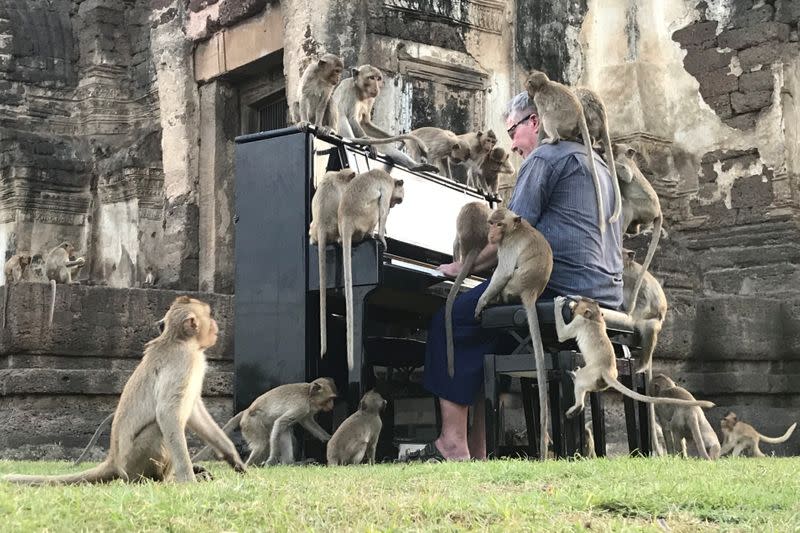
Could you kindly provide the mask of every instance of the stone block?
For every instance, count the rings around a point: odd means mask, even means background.
[[[740,51],[738,55],[741,66],[743,70],[747,71],[756,66],[761,65],[768,65],[780,58],[784,47],[776,43],[768,43],[760,45]]]
[[[747,92],[735,92],[731,93],[731,106],[734,112],[738,114],[748,113],[753,111],[757,111],[769,106],[772,102],[772,91],[751,91]]]
[[[727,68],[723,68],[701,74],[697,76],[700,86],[700,92],[705,97],[711,97],[720,95],[738,90],[738,78],[730,73]]]
[[[227,27],[261,12],[267,4],[267,0],[223,0],[219,8],[219,17],[218,22],[223,27]]]
[[[729,48],[737,50],[741,50],[772,41],[784,42],[788,40],[790,29],[787,24],[776,22],[763,22],[748,27],[736,29],[725,30],[717,36],[717,43],[720,48]]]
[[[788,24],[796,24],[800,18],[800,3],[796,0],[777,0],[775,3],[775,19],[776,21]]]
[[[694,23],[686,27],[672,33],[672,39],[680,44],[684,47],[701,44],[715,39],[716,35],[717,21],[705,21]]]
[[[212,5],[216,4],[220,0],[189,0],[188,7],[190,11],[194,12],[198,12],[203,10]]]
[[[760,175],[741,177],[736,180],[731,189],[731,206],[737,208],[744,207],[767,206],[771,204],[773,200],[772,185],[770,180],[766,180]]]
[[[762,68],[761,70],[743,73],[739,78],[739,89],[741,92],[760,91],[772,91],[774,84],[773,74],[771,68]]]
[[[733,55],[733,52],[718,52],[716,48],[709,49],[690,49],[684,59],[684,68],[691,74],[695,76],[700,73],[724,68],[728,66]]]
[[[731,18],[729,27],[736,28],[745,28],[753,26],[763,22],[771,21],[774,13],[774,7],[768,4],[763,4],[765,5],[738,13]]]
[[[739,115],[736,115],[730,118],[724,120],[727,125],[740,130],[748,130],[754,128],[757,120],[758,114],[757,112],[752,112]]]
[[[730,117],[732,114],[731,102],[729,92],[721,95],[703,98],[706,102],[719,117],[724,118]]]

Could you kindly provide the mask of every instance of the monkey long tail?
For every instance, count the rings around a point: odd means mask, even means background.
[[[340,234],[342,238],[345,291],[346,319],[346,343],[348,370],[352,372],[354,365],[354,351],[353,326],[354,321],[353,314],[353,291],[352,268],[352,237],[353,231],[349,224],[345,221],[340,230]]]
[[[455,280],[448,294],[445,307],[445,320],[447,351],[447,357],[448,373],[451,378],[454,376],[454,349],[453,334],[452,311],[454,301],[464,280],[471,271],[480,250],[474,249],[469,251],[464,260],[461,270]]]
[[[699,455],[706,460],[711,460],[707,452],[701,431],[700,432],[698,417],[695,415],[691,415],[689,423],[690,429],[695,446]]]
[[[48,323],[48,327],[52,328],[53,321],[54,315],[54,311],[56,296],[56,281],[51,279],[50,281],[51,291],[51,298],[49,310]]]
[[[579,118],[579,124],[583,141],[587,149],[588,162],[594,183],[596,194],[599,219],[598,223],[601,233],[604,233],[606,228],[605,212],[601,186],[593,155],[591,136],[589,134],[588,128],[582,108]]]
[[[64,485],[82,483],[91,483],[108,482],[120,477],[115,467],[107,460],[93,468],[78,473],[52,476],[20,475],[11,474],[3,477],[3,480],[11,483],[33,485]]]
[[[619,392],[635,400],[648,403],[663,404],[679,405],[687,407],[692,406],[698,406],[702,408],[711,408],[715,406],[713,402],[701,400],[685,400],[673,398],[658,397],[654,397],[642,395],[626,387],[609,373],[604,371],[602,375],[607,384]]]
[[[653,355],[661,328],[661,319],[653,318],[638,322],[641,324],[647,324],[638,328],[641,336],[642,353],[638,363],[637,374],[652,369],[652,359]]]
[[[795,429],[797,425],[795,422],[786,431],[783,436],[774,438],[765,436],[759,433],[760,439],[765,442],[771,444],[779,444],[784,442],[789,439],[791,435]]]
[[[548,424],[549,423],[548,416],[549,410],[548,406],[547,381],[545,361],[538,316],[535,298],[531,301],[523,301],[529,328],[534,354],[537,378],[537,383],[539,395],[540,421],[540,432],[539,455],[540,460],[547,460]]]
[[[636,308],[638,295],[642,285],[645,274],[648,270],[658,245],[660,239],[663,220],[663,215],[659,215],[654,221],[652,234],[646,257],[642,265],[642,269],[638,277],[633,291],[631,303],[631,309],[629,313],[632,315]]]
[[[235,428],[239,426],[242,417],[244,413],[244,409],[233,417],[221,428],[226,435],[229,435]],[[207,445],[191,459],[192,463],[203,460],[205,460],[212,449],[211,446]]]
[[[614,210],[608,221],[610,223],[615,223],[620,217],[622,205],[621,198],[621,194],[614,157],[613,150],[608,129],[608,125],[607,118],[604,110],[603,123],[603,140],[607,157],[607,162],[611,171],[613,187],[615,197]]]
[[[10,294],[10,290],[11,284],[7,278],[6,280],[4,294],[3,316],[2,319],[2,330],[5,330],[7,321],[8,306],[9,302]]]
[[[386,144],[399,141],[408,140],[415,142],[423,155],[427,154],[428,149],[424,142],[417,136],[410,134],[402,134],[394,136],[382,138],[374,138],[368,137],[356,138],[350,139],[355,143],[365,145],[373,145]]]
[[[320,312],[320,355],[323,359],[327,349],[327,325],[326,302],[327,291],[326,252],[326,232],[320,229],[317,241],[318,253],[318,260],[320,292],[319,300]]]
[[[85,458],[92,446],[96,443],[100,436],[104,427],[113,420],[115,412],[112,412],[102,421],[100,423],[89,442],[80,455],[74,462],[73,464],[77,466],[83,462]]]

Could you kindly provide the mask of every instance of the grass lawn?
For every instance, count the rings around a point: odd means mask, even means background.
[[[515,460],[472,463],[361,466],[357,467],[281,467],[254,469],[240,477],[221,463],[210,464],[216,480],[192,485],[146,483],[131,485],[116,482],[109,485],[32,488],[0,483],[0,531],[161,530],[182,531],[386,531],[390,530],[599,531],[643,530],[662,531],[744,530],[788,532],[800,530],[800,458],[724,459],[710,464],[699,460],[622,458],[539,463]],[[0,461],[0,473],[61,473],[76,470],[66,463]]]

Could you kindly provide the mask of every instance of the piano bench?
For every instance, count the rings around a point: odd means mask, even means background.
[[[532,353],[519,353],[508,355],[488,354],[484,356],[484,374],[485,418],[487,453],[490,457],[500,457],[499,437],[501,409],[497,387],[499,375],[504,375],[520,378],[523,406],[528,440],[527,455],[534,458],[538,457],[539,428],[539,400],[536,382],[535,360]],[[556,457],[569,458],[576,454],[585,455],[585,410],[571,420],[564,414],[574,403],[574,382],[567,372],[576,368],[580,358],[576,352],[569,350],[561,350],[556,352],[550,351],[545,354],[553,452]],[[650,450],[649,431],[646,405],[623,396],[629,450],[633,454],[649,455]],[[590,393],[589,400],[592,416],[592,429],[595,445],[595,452],[598,457],[606,456],[606,437],[602,396],[598,393]],[[635,373],[635,358],[617,358],[618,379],[621,383],[643,394],[646,387],[646,375]]]
[[[520,378],[528,437],[528,456],[538,457],[539,426],[538,394],[534,394],[536,371],[525,311],[522,305],[499,305],[485,308],[481,317],[481,326],[486,329],[494,329],[510,335],[516,342],[516,346],[506,354],[486,354],[484,359],[486,414],[487,451],[492,456],[498,456],[499,421],[500,409],[498,403],[497,382],[500,374]],[[567,373],[578,366],[577,346],[573,340],[562,343],[558,342],[555,330],[554,304],[553,300],[541,300],[536,303],[545,354],[554,453],[558,457],[570,457],[583,452],[585,442],[584,413],[572,419],[566,419],[565,412],[574,402],[574,383]],[[631,388],[644,392],[646,376],[634,373],[635,365],[628,348],[637,348],[638,339],[631,319],[627,314],[613,310],[603,309],[607,330],[616,354],[620,382]],[[632,453],[649,454],[650,446],[646,405],[624,397],[626,424],[629,448]],[[590,396],[595,447],[598,457],[606,454],[605,424],[601,396],[593,392]]]

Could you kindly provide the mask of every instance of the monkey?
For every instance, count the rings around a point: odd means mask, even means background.
[[[657,342],[667,311],[667,301],[663,289],[656,279],[650,273],[645,271],[643,275],[644,281],[642,288],[637,297],[639,304],[631,313],[634,323],[634,329],[639,335],[641,347],[641,356],[637,359],[636,373],[645,372],[647,377],[646,394],[650,394],[650,384],[653,378],[652,371],[652,359]],[[633,289],[642,271],[642,266],[633,260],[634,252],[623,248],[623,305],[625,309],[633,309]],[[655,424],[655,408],[651,403],[648,407],[648,414],[650,421],[650,426],[654,432]],[[652,433],[652,449],[658,453],[659,447],[655,434]]]
[[[339,238],[338,213],[339,205],[343,192],[347,185],[356,175],[355,171],[348,169],[339,171],[327,172],[320,181],[311,202],[312,219],[309,229],[309,236],[310,244],[317,246],[318,252],[320,299],[320,353],[323,358],[327,350],[327,334],[326,291],[327,285],[326,272],[326,247],[328,242],[337,242]]]
[[[567,325],[561,311],[567,298],[559,296],[555,300],[556,304],[555,317],[559,342],[563,342],[574,337],[585,362],[585,366],[570,374],[574,381],[575,404],[565,413],[570,419],[583,411],[586,393],[601,391],[611,387],[624,395],[641,402],[687,406],[714,407],[713,403],[709,401],[685,400],[673,398],[658,398],[642,395],[625,387],[617,379],[618,373],[612,344],[607,335],[605,321],[597,301],[584,297],[577,300],[569,300],[569,309],[572,314],[571,322]]]
[[[680,407],[672,405],[656,405],[655,410],[659,424],[662,428],[668,453],[674,455],[680,452],[682,448],[682,440],[692,439],[701,458],[708,460],[714,460],[720,457],[720,443],[711,425],[700,407]],[[677,385],[674,381],[664,374],[658,374],[651,382],[652,395],[656,397],[664,397],[688,400],[695,400],[694,396],[684,388]]]
[[[85,264],[85,260],[82,256],[73,260],[75,249],[71,243],[64,241],[48,253],[45,259],[45,265],[46,275],[50,282],[51,288],[51,299],[48,318],[48,327],[52,328],[54,313],[56,294],[56,283],[69,284],[74,284],[72,277],[74,273]]]
[[[583,141],[591,146],[596,141],[600,141],[603,145],[606,162],[611,172],[615,198],[614,210],[609,222],[614,222],[619,218],[622,208],[620,186],[610,138],[606,108],[602,100],[598,94],[586,87],[579,87],[572,89],[581,105],[590,138]]]
[[[544,352],[542,344],[536,302],[549,281],[553,266],[552,249],[544,236],[524,219],[505,208],[498,208],[490,215],[488,223],[488,242],[497,245],[497,266],[485,291],[478,300],[474,314],[476,321],[487,304],[499,300],[505,303],[521,301],[525,309],[534,353],[540,402],[540,458],[544,460],[546,456],[548,433],[548,401]]]
[[[753,456],[758,457],[763,457],[765,456],[759,447],[760,440],[770,444],[779,444],[788,440],[798,424],[793,423],[781,437],[772,438],[761,434],[757,431],[749,424],[738,420],[737,416],[734,412],[730,411],[720,420],[721,429],[723,436],[723,443],[721,451],[721,455],[725,455],[731,452],[734,457],[738,457],[743,452],[749,449]]]
[[[450,162],[461,163],[467,161],[470,156],[470,146],[451,131],[433,127],[423,127],[411,131],[411,134],[421,139],[427,148],[427,160],[436,165],[440,174],[452,180],[452,175],[450,167]],[[421,155],[415,146],[409,145],[408,150],[410,156],[414,159],[419,159]]]
[[[247,471],[233,444],[218,426],[205,408],[201,395],[206,368],[205,350],[217,343],[218,327],[211,314],[210,305],[183,295],[174,300],[166,314],[164,332],[146,344],[143,357],[124,387],[112,422],[109,454],[104,461],[95,467],[79,473],[56,476],[9,475],[2,478],[10,482],[36,485],[108,482],[115,479],[136,481],[144,478],[161,481],[192,482],[196,480],[187,445],[185,432],[187,427],[209,444],[239,473]]]
[[[95,445],[101,434],[106,425],[108,425],[113,419],[114,415],[113,411],[101,421],[94,433],[89,442],[79,456],[74,462],[73,464],[77,466],[83,462],[85,458],[88,454],[90,449]]]
[[[601,233],[605,233],[606,223],[604,215],[604,205],[599,177],[597,172],[587,123],[579,100],[569,88],[557,82],[550,81],[546,74],[534,70],[529,74],[525,86],[529,96],[533,99],[540,117],[539,144],[548,143],[556,143],[562,139],[576,139],[579,132],[584,141],[587,152],[588,164],[593,178],[596,195],[599,220],[599,226]],[[608,222],[615,222],[619,216],[612,215]]]
[[[379,69],[368,65],[363,65],[352,70],[352,77],[342,80],[334,90],[332,98],[339,114],[339,120],[336,130],[340,135],[350,138],[356,143],[370,145],[383,144],[400,140],[409,140],[415,143],[422,156],[427,156],[427,147],[420,139],[412,135],[391,136],[372,123],[371,119],[374,102],[383,87],[383,77]],[[435,171],[439,169],[432,165],[418,163],[395,148],[383,148],[382,152],[396,162],[414,171]]]
[[[222,431],[228,434],[238,426],[251,452],[245,463],[247,466],[265,464],[272,466],[279,463],[288,464],[294,463],[294,455],[292,443],[292,428],[297,422],[318,439],[324,442],[329,441],[331,437],[313,418],[319,411],[332,411],[337,392],[334,382],[329,378],[318,378],[310,383],[295,383],[280,385],[266,392],[254,400],[250,406],[233,417],[223,426]],[[193,461],[203,460],[211,448],[206,447],[193,457]]]
[[[148,265],[145,269],[145,279],[143,283],[143,287],[154,287],[157,280],[155,273],[155,269],[152,265]]]
[[[477,176],[480,172],[480,165],[486,156],[495,146],[497,142],[496,134],[491,129],[485,132],[481,131],[465,133],[457,137],[466,142],[470,150],[468,159],[463,163],[467,169],[467,185],[476,188],[478,187]]]
[[[510,153],[505,151],[502,147],[494,147],[483,159],[479,167],[479,171],[476,175],[477,187],[481,192],[496,194],[498,190],[499,182],[499,173],[512,174],[516,171],[509,161]]]
[[[297,117],[298,125],[302,130],[310,123],[316,125],[320,132],[326,135],[332,134],[337,126],[339,118],[337,109],[331,97],[336,86],[340,81],[341,74],[344,69],[343,61],[336,55],[327,53],[309,64],[302,75],[299,84]]]
[[[345,290],[347,341],[347,357],[348,367],[351,371],[354,365],[353,310],[352,243],[361,241],[378,226],[377,238],[386,250],[385,229],[389,210],[396,205],[402,203],[404,195],[403,180],[396,179],[384,170],[374,169],[354,177],[346,187],[339,205],[338,214],[339,233],[343,248],[343,263],[345,283]]]
[[[8,306],[10,294],[10,287],[12,283],[16,283],[22,281],[26,271],[31,262],[31,255],[26,252],[18,252],[10,257],[6,262],[4,266],[5,287],[4,296],[3,314],[2,329],[5,329],[8,310]]]
[[[464,205],[457,216],[456,225],[456,237],[453,247],[453,261],[462,261],[462,267],[448,294],[445,307],[445,322],[447,345],[447,361],[448,373],[451,379],[454,375],[454,357],[452,311],[454,301],[465,278],[470,274],[477,256],[488,243],[488,222],[491,211],[485,202],[471,202]]]
[[[623,232],[630,232],[639,233],[641,225],[653,225],[653,230],[646,257],[642,265],[642,269],[634,287],[630,307],[626,307],[632,315],[635,310],[638,300],[638,294],[657,248],[663,225],[663,216],[658,196],[650,183],[641,172],[634,159],[636,151],[625,144],[615,144],[614,148],[616,159],[616,165],[622,201]]]
[[[366,455],[369,465],[374,464],[377,443],[382,427],[380,412],[384,410],[387,402],[378,392],[371,390],[364,395],[359,404],[359,409],[345,420],[336,430],[327,445],[327,465],[342,465],[361,464]]]

